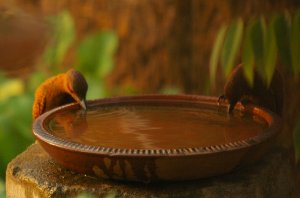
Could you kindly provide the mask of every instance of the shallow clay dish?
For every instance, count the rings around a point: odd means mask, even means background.
[[[239,103],[231,116],[227,112],[228,103],[218,104],[217,98],[191,95],[146,95],[141,96],[120,97],[88,101],[88,108],[86,112],[80,109],[79,105],[75,104],[66,105],[47,112],[36,119],[33,125],[33,133],[40,144],[57,162],[70,169],[78,172],[97,176],[103,178],[122,180],[147,182],[152,181],[172,181],[197,179],[221,174],[231,171],[236,167],[254,162],[264,155],[281,126],[279,118],[274,114],[258,107],[244,109]]]

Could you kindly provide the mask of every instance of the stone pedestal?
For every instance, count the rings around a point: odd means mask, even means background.
[[[34,144],[8,164],[6,175],[6,189],[8,198],[39,197],[75,197],[83,193],[95,195],[95,197],[104,197],[109,194],[112,197],[207,197],[217,198],[226,197],[247,197],[251,198],[256,197],[280,197],[284,198],[292,196],[292,184],[291,165],[286,152],[282,150],[275,149],[254,165],[250,167],[243,168],[239,168],[228,174],[216,177],[194,181],[146,184],[110,181],[99,179],[84,175],[75,173],[66,169],[54,162],[48,154],[41,148],[39,144]]]

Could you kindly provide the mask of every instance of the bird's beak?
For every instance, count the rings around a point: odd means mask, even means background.
[[[79,103],[84,110],[88,109],[86,107],[86,101],[84,99],[79,102]]]

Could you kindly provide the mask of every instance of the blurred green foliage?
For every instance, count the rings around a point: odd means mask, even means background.
[[[6,197],[5,188],[5,184],[0,178],[0,198],[5,198]]]
[[[233,67],[234,63],[234,58],[236,57],[241,40],[243,31],[243,22],[241,18],[238,19],[230,24],[228,28],[227,33],[225,36],[224,41],[223,48],[221,52],[221,60],[223,67],[223,72],[224,70],[226,76],[228,76]]]
[[[298,118],[295,129],[294,129],[293,133],[293,137],[295,149],[295,154],[296,162],[299,162],[300,158],[300,118]]]
[[[217,67],[219,62],[222,66],[226,78],[230,73],[232,69],[236,64],[237,60],[241,55],[241,57],[245,76],[249,84],[253,85],[253,68],[256,67],[258,71],[269,86],[271,82],[277,60],[277,56],[279,56],[281,62],[285,67],[287,71],[298,77],[300,70],[300,20],[300,9],[292,15],[288,12],[275,14],[267,19],[264,16],[251,18],[248,23],[244,23],[240,18],[227,25],[223,25],[219,30],[213,48],[210,60],[210,80],[213,85],[216,78]],[[241,53],[237,53],[240,49]]]
[[[113,198],[117,197],[117,192],[114,190],[112,190],[108,192],[104,197],[105,198]]]
[[[82,72],[87,79],[89,87],[87,99],[103,97],[110,94],[105,88],[104,77],[110,73],[114,64],[113,57],[118,45],[118,39],[115,33],[111,31],[100,31],[85,36],[83,40],[79,43],[77,48],[74,44],[76,33],[74,22],[70,14],[66,11],[62,11],[56,15],[49,17],[49,24],[51,28],[51,34],[53,36],[45,50],[42,60],[37,66],[35,70],[28,79],[8,78],[0,75],[0,135],[0,197],[5,174],[6,164],[18,154],[26,149],[34,140],[31,130],[32,126],[32,106],[34,98],[34,91],[44,80],[53,75],[63,72],[67,69],[62,64],[67,52],[71,47],[75,47],[77,54],[77,58],[73,66],[78,70]]]
[[[300,69],[300,10],[297,10],[292,14],[288,12],[274,14],[270,17],[266,18],[264,16],[251,18],[246,24],[239,19],[228,25],[223,25],[219,30],[212,51],[210,62],[210,81],[211,85],[214,85],[217,73],[218,62],[222,65],[223,71],[226,78],[240,57],[245,76],[250,86],[253,86],[254,66],[265,81],[267,85],[270,85],[276,65],[278,57],[286,72],[294,76],[295,80],[299,79]],[[293,135],[295,153],[297,161],[300,160],[300,119],[295,127]],[[239,49],[241,53],[236,53]]]
[[[117,192],[114,190],[112,190],[110,191],[103,196],[103,198],[113,198],[117,197]],[[76,197],[79,198],[94,198],[97,197],[92,194],[87,192],[85,192],[80,194]]]
[[[51,71],[58,72],[65,55],[75,38],[75,29],[74,22],[70,14],[66,11],[62,11],[56,15],[49,17],[49,24],[52,28],[51,31],[52,39],[49,44],[44,54],[43,60],[46,65],[48,65],[49,69],[51,69]]]
[[[83,192],[85,193],[82,193],[76,196],[76,198],[95,198],[95,196],[87,192]]]
[[[24,150],[33,140],[31,133],[31,109],[33,100],[33,96],[30,94],[25,92],[25,87],[24,82],[19,79],[12,79],[1,77],[0,80],[0,110],[1,108],[0,122],[0,177],[4,179],[6,166],[9,161],[17,154]]]
[[[114,53],[118,44],[118,40],[116,34],[111,31],[103,31],[101,32],[97,32],[86,37],[80,44],[77,51],[78,63],[77,68],[85,73],[90,73],[93,77],[98,79],[99,77],[103,78],[108,75],[111,71],[114,65],[113,58]],[[98,44],[101,43],[101,45]]]
[[[173,87],[167,86],[169,87],[165,87],[160,90],[160,93],[163,94],[177,94],[181,93],[181,90],[177,87]]]
[[[210,59],[210,81],[213,87],[214,87],[216,75],[218,63],[219,58],[221,49],[222,47],[225,36],[226,30],[227,30],[227,26],[225,25],[221,27],[217,35],[212,51]]]
[[[115,33],[111,31],[103,31],[99,32],[96,32],[83,39],[79,45],[77,49],[77,62],[75,67],[79,70],[85,75],[89,85],[89,90],[87,94],[87,98],[91,99],[102,97],[106,95],[110,95],[109,91],[106,89],[105,82],[102,80],[112,71],[114,64],[113,57],[118,45],[118,39]]]

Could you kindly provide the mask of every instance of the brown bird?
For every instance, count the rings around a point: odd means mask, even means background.
[[[35,119],[39,116],[45,112],[62,105],[70,103],[75,102],[79,103],[83,109],[86,109],[86,105],[85,103],[88,86],[86,81],[82,74],[74,69],[71,69],[66,72],[50,78],[43,82],[37,89],[35,93],[35,98],[32,113],[33,119]]]
[[[268,87],[255,68],[254,71],[254,82],[252,88],[248,83],[244,75],[242,66],[238,65],[232,72],[226,82],[224,89],[224,95],[219,96],[219,101],[227,99],[230,105],[229,108],[229,113],[232,112],[237,102],[240,101],[244,106],[249,103],[264,107],[282,116],[283,102],[283,93],[284,95],[283,86],[283,80],[281,75],[277,69],[275,69],[271,83],[269,87]]]

